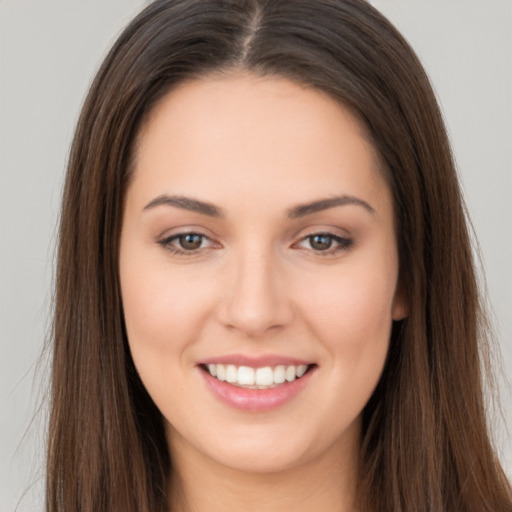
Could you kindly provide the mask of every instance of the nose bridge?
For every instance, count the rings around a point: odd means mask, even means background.
[[[291,319],[291,307],[282,281],[283,277],[277,256],[271,247],[255,246],[255,244],[248,244],[236,251],[231,264],[230,290],[226,290],[226,302],[224,306],[224,323],[252,337],[260,336],[270,329],[285,325]]]

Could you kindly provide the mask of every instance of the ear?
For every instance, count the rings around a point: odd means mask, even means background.
[[[403,286],[400,282],[397,287],[393,301],[392,310],[392,319],[395,321],[403,320],[409,315],[410,309],[410,302],[408,294]]]

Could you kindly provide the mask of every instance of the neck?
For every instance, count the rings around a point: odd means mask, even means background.
[[[285,510],[294,510],[294,512],[310,512],[315,509],[324,512],[356,512],[355,503],[358,455],[357,443],[346,444],[292,468],[270,473],[241,471],[223,466],[197,452],[192,457],[189,451],[186,458],[180,456],[179,439],[174,445],[172,452],[174,471],[171,482],[171,512],[225,512],[242,509],[246,512],[281,512]]]

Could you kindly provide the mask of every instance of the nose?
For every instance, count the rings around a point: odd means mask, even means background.
[[[293,309],[287,293],[286,284],[283,273],[270,253],[261,252],[247,251],[246,254],[240,255],[230,267],[228,285],[222,292],[223,297],[220,303],[219,312],[220,321],[228,328],[236,330],[250,338],[259,338],[271,330],[276,330],[289,324],[293,317]]]

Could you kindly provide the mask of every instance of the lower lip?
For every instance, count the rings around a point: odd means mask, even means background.
[[[263,389],[248,389],[235,386],[226,382],[223,382],[213,377],[206,371],[200,369],[209,388],[216,397],[224,403],[234,408],[245,411],[260,412],[269,411],[280,407],[289,402],[300,393],[308,383],[314,371],[311,369],[301,377],[291,382],[284,383],[273,388]]]

